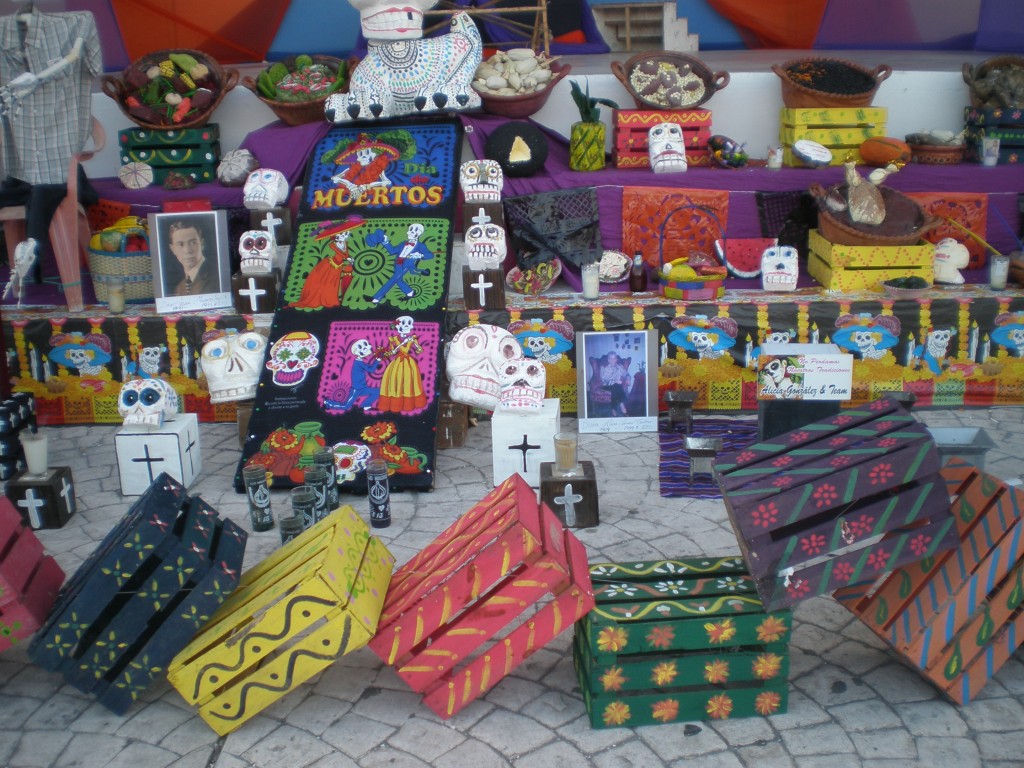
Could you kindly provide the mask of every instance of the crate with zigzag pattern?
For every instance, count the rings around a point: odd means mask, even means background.
[[[741,556],[718,558],[699,557],[635,563],[600,563],[589,566],[597,604],[576,626],[573,656],[590,721],[593,728],[658,724],[784,713],[787,709],[788,640],[793,620],[788,610],[766,613]]]

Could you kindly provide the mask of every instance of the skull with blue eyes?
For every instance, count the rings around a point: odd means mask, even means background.
[[[210,340],[203,347],[201,357],[203,371],[207,379],[211,402],[215,403],[249,399],[255,397],[258,380],[267,344],[266,337],[252,330],[239,333],[229,333]]]
[[[250,210],[268,210],[284,204],[288,197],[289,191],[289,185],[285,176],[279,171],[266,168],[259,168],[250,173],[243,187],[243,205]]]
[[[146,379],[134,379],[123,383],[118,400],[118,410],[125,425],[141,425],[156,428],[163,426],[165,418],[175,415],[178,411],[179,401],[177,393],[169,383],[160,378],[150,378]]]

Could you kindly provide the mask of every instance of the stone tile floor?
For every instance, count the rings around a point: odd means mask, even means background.
[[[372,652],[363,649],[344,658],[224,738],[219,738],[165,681],[151,687],[124,717],[114,715],[52,674],[29,664],[23,645],[0,654],[0,765],[16,768],[239,768],[246,765],[273,768],[417,767],[532,768],[590,765],[608,768],[699,765],[703,768],[742,766],[945,768],[1024,766],[1024,664],[1019,653],[1006,664],[974,702],[963,708],[942,699],[931,685],[888,653],[870,631],[829,598],[816,598],[797,606],[791,653],[789,713],[773,717],[601,730],[589,727],[573,670],[569,632],[535,654],[485,696],[448,721],[439,720]],[[658,494],[656,434],[581,435],[580,457],[596,462],[600,492],[600,526],[577,532],[594,562],[737,553],[738,547],[721,500],[664,499]],[[51,428],[51,464],[72,466],[80,512],[61,530],[38,532],[44,546],[71,575],[129,507],[131,499],[121,498],[113,451],[114,426]],[[465,447],[438,452],[436,488],[431,492],[393,495],[393,526],[377,533],[402,564],[490,490],[490,424],[485,421],[470,430]],[[986,470],[1008,481],[1019,482],[1024,444],[1024,407],[914,412],[928,426],[984,427],[997,446],[987,454]],[[202,425],[203,473],[192,489],[225,515],[248,528],[245,501],[229,487],[239,452],[234,424]],[[279,544],[277,531],[250,535],[245,567],[258,562]],[[365,513],[366,498],[356,496],[346,500]],[[275,493],[274,505],[287,503],[284,494]]]

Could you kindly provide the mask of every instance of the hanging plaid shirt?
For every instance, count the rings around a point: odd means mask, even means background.
[[[79,58],[37,86],[32,92],[17,100],[3,116],[3,173],[31,184],[65,184],[71,157],[82,150],[90,134],[91,96],[93,77],[102,71],[101,51],[94,16],[88,12],[42,14],[33,6],[27,23],[19,21],[19,13],[0,18],[0,84],[7,84],[25,72],[38,74],[70,53],[77,39],[83,40]]]

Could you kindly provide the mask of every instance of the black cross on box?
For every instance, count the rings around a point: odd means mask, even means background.
[[[6,494],[21,516],[27,526],[34,530],[60,528],[76,513],[76,504],[73,480],[70,467],[49,467],[45,474],[35,475],[22,471],[7,483]]]
[[[202,467],[197,414],[179,414],[164,423],[162,427],[151,429],[141,426],[125,426],[114,436],[122,495],[130,496],[142,494],[163,471],[187,488],[196,479]]]
[[[554,460],[554,434],[559,431],[560,417],[560,402],[558,398],[545,398],[540,409],[506,409],[500,406],[492,415],[492,427],[493,481],[496,486],[514,473],[520,474],[530,486],[538,487],[540,479],[539,469],[541,462]]]
[[[568,528],[585,528],[597,526],[599,522],[599,511],[598,494],[594,464],[590,461],[581,461],[579,465],[578,473],[570,477],[554,477],[555,462],[545,462],[540,465],[540,498],[542,503],[546,504]]]
[[[274,270],[271,274],[259,275],[247,275],[240,273],[232,274],[232,294],[234,310],[241,314],[253,314],[272,313],[276,308],[280,275],[279,270]]]

